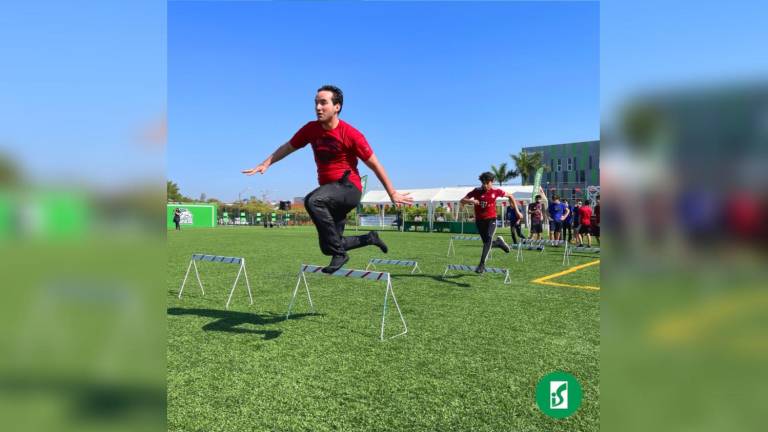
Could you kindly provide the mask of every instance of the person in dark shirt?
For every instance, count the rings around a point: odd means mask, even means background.
[[[517,237],[519,235],[521,241],[526,238],[522,235],[521,226],[523,215],[518,206],[516,201],[512,198],[510,205],[506,209],[505,218],[509,221],[511,230],[511,237],[514,244],[518,244]]]
[[[180,226],[181,212],[179,208],[176,208],[174,211],[173,221],[175,225],[175,229],[177,230],[181,230]]]
[[[541,202],[541,195],[535,195],[535,201],[529,204],[528,209],[529,219],[531,223],[530,235],[532,239],[540,239],[543,231],[543,205]]]
[[[600,245],[600,197],[599,193],[596,197],[596,205],[595,205],[591,222],[592,222],[592,231],[591,233],[595,238]]]
[[[573,208],[570,204],[568,200],[564,199],[563,198],[562,203],[566,209],[567,215],[563,221],[562,230],[562,240],[567,242],[571,242],[572,238],[572,228],[573,212]]]

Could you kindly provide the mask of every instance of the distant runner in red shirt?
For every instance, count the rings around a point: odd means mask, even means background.
[[[584,203],[584,205],[580,207],[579,213],[580,223],[579,233],[582,237],[586,236],[587,241],[590,248],[591,246],[591,229],[592,209],[590,206],[591,202],[588,198]],[[583,242],[578,245],[583,247]]]
[[[318,89],[315,99],[316,121],[311,121],[298,130],[290,140],[279,147],[257,167],[241,171],[247,175],[262,174],[273,164],[308,144],[312,147],[317,168],[319,186],[305,197],[304,204],[318,231],[320,247],[323,254],[332,256],[331,263],[321,271],[333,274],[349,260],[348,250],[375,244],[386,254],[389,249],[374,230],[362,236],[343,237],[347,213],[359,204],[363,192],[357,164],[358,159],[362,160],[376,175],[386,190],[393,204],[410,204],[414,201],[406,194],[401,194],[394,189],[385,171],[361,132],[338,118],[343,105],[343,92],[338,87],[327,85]]]
[[[469,192],[460,202],[463,204],[473,204],[475,212],[475,222],[479,233],[483,242],[483,248],[479,265],[475,271],[478,273],[483,273],[485,269],[485,261],[489,252],[491,247],[497,247],[509,253],[509,247],[500,235],[493,241],[496,227],[496,199],[503,197],[509,198],[511,205],[515,205],[513,195],[509,194],[502,190],[493,188],[494,175],[488,171],[479,176],[481,186]]]

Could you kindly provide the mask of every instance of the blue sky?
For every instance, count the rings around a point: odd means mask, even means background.
[[[509,154],[528,146],[596,139],[599,135],[599,10],[597,2],[463,3],[344,2],[324,3],[290,2],[171,2],[168,6],[168,77],[169,141],[167,155],[167,177],[179,184],[184,195],[197,197],[202,193],[228,201],[237,199],[238,193],[282,199],[305,195],[317,185],[311,149],[307,147],[275,165],[263,176],[245,177],[239,171],[256,165],[313,117],[313,96],[320,84],[333,83],[346,92],[342,118],[363,132],[398,189],[475,184],[478,174],[503,161],[512,164]],[[368,188],[380,188],[378,181],[372,180]],[[361,174],[372,174],[361,163]]]
[[[29,2],[5,2],[0,10],[0,38],[3,42],[0,64],[0,153],[16,161],[29,181],[43,184],[86,183],[95,188],[110,188],[143,182],[158,183],[163,174],[163,146],[149,144],[141,138],[146,129],[159,122],[166,112],[166,49],[165,45],[166,11],[164,2],[155,0],[116,1],[72,1],[36,0]]]

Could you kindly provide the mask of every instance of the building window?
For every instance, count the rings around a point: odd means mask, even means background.
[[[567,183],[569,180],[568,172],[567,171],[562,173],[562,179],[563,183]]]
[[[568,158],[567,161],[567,171],[572,171],[573,167],[572,162],[572,158]]]
[[[557,170],[559,173],[562,169],[562,160],[559,158],[558,157],[557,164]]]
[[[574,170],[578,170],[577,159],[576,157],[573,157],[573,166]]]
[[[585,170],[581,170],[580,173],[580,180],[581,182],[585,182]]]

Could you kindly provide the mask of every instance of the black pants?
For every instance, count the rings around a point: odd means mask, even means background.
[[[570,223],[563,221],[562,228],[563,226],[562,231],[561,240],[565,241],[570,242],[572,238],[572,223]]]
[[[304,205],[318,232],[320,249],[325,256],[345,255],[346,251],[369,245],[369,239],[368,235],[348,237],[343,237],[347,213],[353,209],[359,204],[361,197],[361,191],[347,179],[349,171],[339,181],[322,185],[308,194],[304,200]]]
[[[511,222],[511,237],[514,244],[517,244],[518,242],[516,235],[520,237],[521,240],[525,239],[524,235],[522,233],[521,228],[521,224],[515,223],[516,222]]]
[[[182,229],[180,227],[180,221],[174,220],[175,225],[175,229],[178,230]]]
[[[483,248],[481,257],[480,261],[480,265],[484,265],[489,252],[492,246],[494,236],[496,228],[496,219],[484,219],[482,220],[476,220],[476,226],[481,237],[483,242]]]

